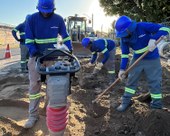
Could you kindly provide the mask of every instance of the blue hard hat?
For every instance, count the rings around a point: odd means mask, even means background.
[[[89,39],[91,38],[86,37],[87,38],[83,38],[82,41],[82,45],[85,49],[89,44],[91,40]]]
[[[136,28],[136,22],[132,20],[127,16],[124,15],[124,16],[119,17],[115,24],[115,27],[116,37],[121,37],[119,38],[124,37],[125,37],[129,35],[129,32],[133,32]]]
[[[55,7],[54,0],[39,0],[38,3],[37,8],[40,12],[47,13],[52,13],[54,11]]]

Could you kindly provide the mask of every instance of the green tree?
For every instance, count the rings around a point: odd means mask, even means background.
[[[143,21],[158,22],[163,22],[166,18],[170,16],[170,1],[168,0],[99,0],[100,4],[100,6],[104,8],[104,12],[108,15],[112,16],[113,15],[126,15],[137,21]]]

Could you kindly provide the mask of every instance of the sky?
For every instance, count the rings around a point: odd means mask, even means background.
[[[76,14],[78,14],[80,16],[85,16],[90,19],[92,18],[92,14],[93,14],[94,26],[94,30],[100,30],[107,32],[110,27],[111,27],[111,23],[117,18],[113,16],[111,17],[109,17],[105,16],[105,15],[102,8],[99,5],[99,1],[97,0],[55,0],[55,6],[56,8],[55,13],[59,14],[60,15],[64,18],[69,16],[73,16]],[[31,14],[38,11],[36,8],[38,0],[0,0],[0,23],[15,25],[15,26],[24,21],[26,15]]]

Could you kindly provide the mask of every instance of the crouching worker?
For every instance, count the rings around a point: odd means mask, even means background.
[[[32,128],[35,124],[38,119],[39,119],[38,110],[40,99],[41,98],[40,91],[41,86],[40,75],[36,70],[35,68],[36,62],[36,58],[40,55],[44,54],[44,51],[49,48],[54,48],[54,45],[57,44],[57,38],[58,34],[61,35],[64,44],[66,45],[70,52],[72,52],[72,46],[70,38],[66,30],[66,27],[63,18],[59,15],[54,13],[55,8],[54,1],[55,0],[39,0],[38,3],[37,8],[39,12],[37,12],[31,15],[28,19],[26,25],[26,46],[28,47],[30,56],[28,64],[29,74],[29,96],[30,100],[29,107],[29,117],[27,121],[24,126],[26,128]],[[51,104],[47,106],[47,125],[51,135],[63,135],[65,130],[67,121],[66,120],[66,116],[68,108],[67,105],[58,105],[56,106]],[[62,119],[60,123],[57,122],[58,119],[59,121],[61,116],[61,120]],[[52,101],[50,96],[52,96],[51,94],[49,97],[49,101]],[[56,99],[60,100],[58,95]],[[47,81],[48,84],[48,82],[52,83],[51,81]],[[62,87],[63,83],[60,82]]]
[[[160,38],[162,35],[166,35],[170,33],[170,29],[166,27],[164,27],[158,24],[146,22],[141,22],[137,23],[126,16],[122,16],[115,22],[116,36],[121,39],[121,43],[120,41],[122,53],[121,58],[121,64],[119,73],[118,77],[122,80],[126,76],[124,74],[127,67],[128,62],[129,48],[132,48],[134,52],[133,57],[130,64],[134,63],[142,54],[149,50],[150,51],[133,69],[129,72],[128,77],[127,83],[125,89],[124,95],[122,97],[122,101],[121,105],[116,109],[121,112],[122,112],[126,110],[132,103],[131,99],[134,94],[135,94],[137,87],[138,80],[139,80],[142,73],[144,73],[147,81],[149,85],[149,89],[152,100],[150,104],[150,107],[154,109],[161,109],[162,107],[162,97],[161,86],[162,74],[162,70],[160,62],[160,58],[157,47],[155,44],[156,40]]]
[[[91,61],[85,66],[89,67],[95,65],[94,71],[93,69],[93,74],[97,74],[102,68],[103,66],[107,69],[109,84],[111,84],[115,79],[115,42],[113,40],[109,39],[105,39],[103,38],[94,40],[88,37],[87,37],[82,40],[82,45],[83,47],[88,49],[92,52],[92,56]],[[99,61],[96,63],[96,60]]]

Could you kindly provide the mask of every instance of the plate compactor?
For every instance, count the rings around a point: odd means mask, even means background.
[[[78,72],[80,69],[80,64],[78,60],[74,55],[69,53],[68,51],[64,51],[59,49],[48,49],[45,54],[44,56],[38,58],[37,61],[36,65],[36,69],[41,75],[41,80],[45,81],[45,82],[47,86],[47,90],[48,104],[46,110],[46,121],[49,132],[51,136],[63,136],[64,134],[65,129],[67,125],[68,119],[68,107],[67,97],[70,93],[71,87],[71,77],[74,76],[75,72]]]

